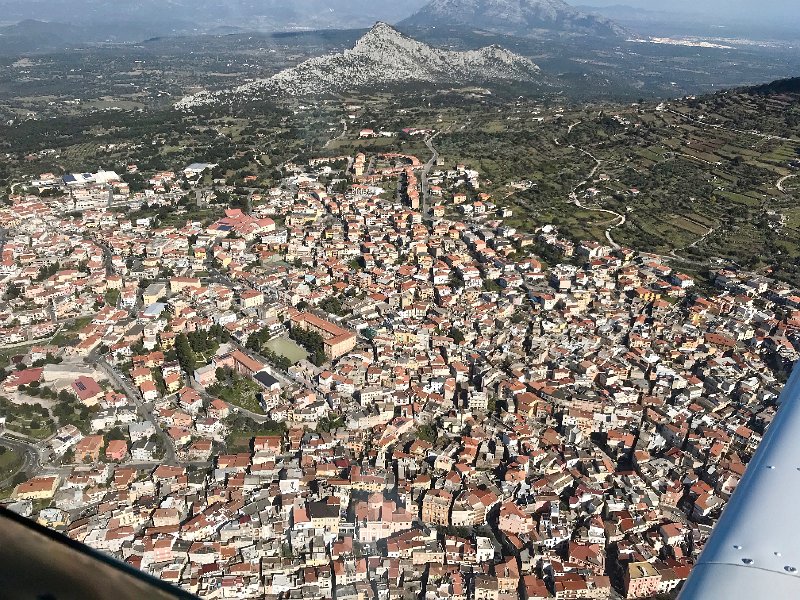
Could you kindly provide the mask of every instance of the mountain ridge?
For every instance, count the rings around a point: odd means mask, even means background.
[[[508,35],[529,35],[535,30],[589,34],[604,37],[619,37],[627,34],[624,28],[605,17],[581,11],[561,0],[433,0],[412,15],[398,24],[401,26],[430,27],[461,25]]]
[[[540,74],[538,66],[528,59],[495,45],[469,51],[455,51],[436,48],[405,35],[384,22],[378,22],[349,49],[337,54],[330,54],[310,59],[270,77],[220,92],[203,92],[183,99],[175,106],[184,108],[234,99],[267,95],[288,96],[314,96],[339,93],[349,89],[368,88],[373,89],[408,83],[457,84],[534,81]]]

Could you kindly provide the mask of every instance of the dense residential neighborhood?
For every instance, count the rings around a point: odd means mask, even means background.
[[[358,155],[286,163],[282,185],[212,217],[195,218],[210,202],[204,179],[215,165],[198,163],[177,172],[149,173],[145,189],[133,192],[122,176],[110,171],[56,177],[45,173],[0,209],[0,274],[9,290],[0,309],[0,346],[14,364],[2,373],[2,432],[35,453],[36,461],[17,474],[6,503],[15,511],[204,598],[471,599],[477,600],[671,597],[685,579],[777,410],[777,400],[800,341],[800,292],[771,279],[722,264],[709,283],[673,269],[669,257],[565,237],[554,224],[526,234],[505,223],[514,213],[481,189],[481,174],[472,167],[405,155]]]

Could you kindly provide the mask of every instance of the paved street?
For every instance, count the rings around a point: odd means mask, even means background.
[[[0,445],[4,446],[18,453],[22,456],[23,461],[16,473],[13,474],[6,479],[0,482],[0,488],[4,488],[11,485],[16,474],[21,472],[25,473],[27,477],[31,477],[38,473],[42,467],[40,454],[37,447],[14,436],[5,431],[0,437]]]
[[[166,449],[164,458],[161,463],[171,465],[178,465],[174,444],[171,439],[160,426],[151,409],[143,400],[140,394],[127,379],[123,378],[106,360],[96,355],[93,359],[96,363],[114,384],[119,389],[123,390],[126,395],[135,405],[140,415],[145,419],[153,423]]]

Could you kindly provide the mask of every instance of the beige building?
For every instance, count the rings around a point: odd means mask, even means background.
[[[661,575],[655,567],[649,562],[637,562],[629,564],[626,574],[625,575],[625,582],[626,598],[630,599],[641,598],[648,598],[654,596],[658,593],[659,585],[661,581]]]
[[[339,510],[340,508],[338,504],[330,504],[326,502],[314,502],[308,504],[307,511],[312,527],[323,530],[330,533],[338,535],[339,529],[340,517]]]
[[[167,288],[166,284],[160,283],[153,283],[146,288],[143,293],[143,302],[145,306],[157,302],[161,298],[167,296]]]
[[[244,290],[240,296],[240,304],[243,309],[255,308],[264,304],[264,297],[263,293],[255,290]]]
[[[323,338],[326,356],[331,359],[335,359],[351,351],[356,345],[356,335],[324,319],[318,317],[308,312],[304,312],[291,317],[292,326],[305,330],[317,333]]]
[[[172,292],[177,293],[188,288],[199,289],[202,285],[199,278],[185,277],[174,277],[170,279],[170,287]]]
[[[59,481],[59,477],[55,476],[50,476],[46,477],[36,477],[30,480],[17,485],[14,491],[14,498],[18,500],[40,500],[51,499],[54,495],[58,487]]]
[[[450,510],[452,502],[452,494],[445,490],[433,489],[427,491],[423,501],[421,518],[423,522],[434,525],[448,526],[450,519]]]

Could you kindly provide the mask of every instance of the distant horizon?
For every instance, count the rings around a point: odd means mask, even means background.
[[[612,7],[629,7],[664,14],[686,15],[691,14],[713,16],[717,15],[723,20],[731,19],[738,20],[747,19],[758,25],[771,23],[787,26],[789,22],[800,22],[800,3],[795,0],[764,0],[760,2],[749,0],[703,0],[699,2],[692,0],[670,0],[668,4],[660,0],[566,0],[568,4],[575,6],[605,8]]]
[[[107,0],[0,0],[0,25],[7,26],[30,20],[83,28],[113,23],[130,25],[127,37],[138,39],[138,32],[142,32],[141,40],[151,36],[203,34],[230,27],[246,31],[285,31],[366,28],[378,20],[397,25],[427,4],[429,0],[408,0],[399,4],[391,0],[262,0],[258,3],[249,3],[242,0],[174,0],[162,6],[158,0],[133,0],[123,5]],[[601,14],[644,36],[696,35],[725,37],[724,27],[731,27],[730,37],[800,39],[800,3],[796,0],[765,0],[756,3],[752,0],[663,0],[564,0],[571,6]],[[126,32],[120,31],[118,37],[126,37]]]

